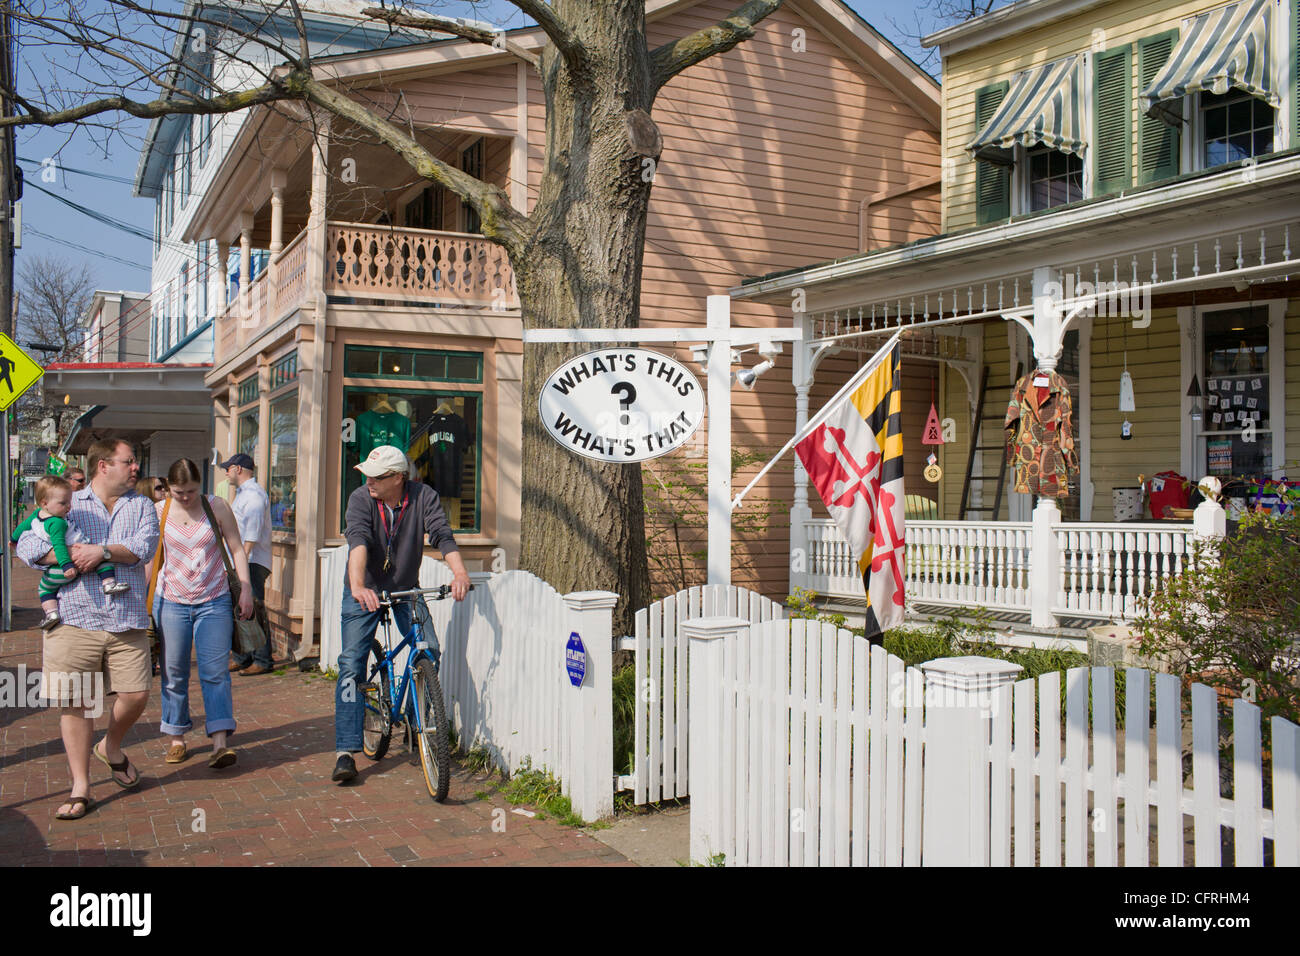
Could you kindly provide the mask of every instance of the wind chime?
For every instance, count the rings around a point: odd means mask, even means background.
[[[1127,335],[1128,325],[1126,321],[1124,328],[1123,336],[1124,368],[1120,378],[1119,393],[1119,410],[1122,414],[1135,412],[1135,397],[1132,377],[1127,368]],[[1121,439],[1126,440],[1132,440],[1132,425],[1126,417],[1121,426]]]

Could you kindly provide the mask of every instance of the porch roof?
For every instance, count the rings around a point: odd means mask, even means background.
[[[808,312],[887,306],[891,320],[899,307],[912,314],[967,312],[969,316],[1030,307],[1031,272],[1038,266],[1065,268],[1092,282],[1094,270],[1104,264],[1100,278],[1144,283],[1158,275],[1212,285],[1229,261],[1251,267],[1290,258],[1300,246],[1300,220],[1295,213],[1300,196],[1300,149],[1292,149],[1252,162],[1191,173],[1163,182],[1020,217],[994,225],[971,228],[845,258],[749,279],[729,291],[734,298],[788,304],[795,290],[803,289]]]

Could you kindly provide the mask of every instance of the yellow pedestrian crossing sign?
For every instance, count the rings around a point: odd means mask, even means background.
[[[7,409],[44,374],[44,369],[6,335],[0,332],[0,410]]]

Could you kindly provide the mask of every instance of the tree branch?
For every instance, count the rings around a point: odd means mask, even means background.
[[[743,41],[752,37],[759,22],[777,10],[782,4],[782,0],[750,0],[736,10],[726,19],[715,25],[659,47],[651,53],[651,60],[656,71],[655,88],[660,89],[675,76],[687,68],[716,54],[728,51]]]
[[[295,70],[254,89],[189,100],[161,98],[146,102],[135,101],[123,96],[109,96],[62,110],[48,111],[37,108],[20,100],[28,112],[0,118],[0,128],[39,125],[50,126],[76,122],[101,113],[120,111],[141,118],[152,118],[175,114],[213,114],[233,112],[257,105],[284,100],[305,98],[304,83],[309,77]]]
[[[457,19],[428,14],[414,14],[382,7],[369,7],[362,10],[362,15],[387,22],[391,25],[431,31],[444,32],[474,42],[493,46],[511,54],[539,69],[539,58],[532,52],[505,37],[504,32],[492,31],[466,24]]]
[[[543,0],[509,0],[512,4],[534,20],[561,53],[572,69],[577,66],[586,58],[586,51],[569,24],[559,17],[553,8]]]
[[[522,252],[532,232],[528,217],[514,209],[503,189],[488,184],[436,158],[412,136],[344,94],[312,78],[306,78],[303,83],[307,100],[332,114],[340,117],[373,134],[406,162],[422,177],[441,184],[471,205],[480,214],[482,234],[503,246],[512,256]]]

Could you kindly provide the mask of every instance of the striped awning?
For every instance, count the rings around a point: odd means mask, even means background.
[[[1083,156],[1086,148],[1081,125],[1081,87],[1079,73],[1080,56],[1075,54],[1058,61],[1024,71],[1016,75],[995,114],[967,147],[974,155],[995,161],[1006,161],[1006,151],[1018,143],[1029,148],[1040,143],[1049,147]]]
[[[1276,108],[1280,103],[1275,69],[1269,54],[1269,33],[1275,0],[1241,0],[1184,20],[1178,44],[1164,67],[1141,95],[1142,109],[1149,113],[1167,103],[1172,107],[1160,112],[1181,116],[1181,106],[1173,103],[1189,93],[1206,90],[1220,95],[1235,87],[1263,99]]]

